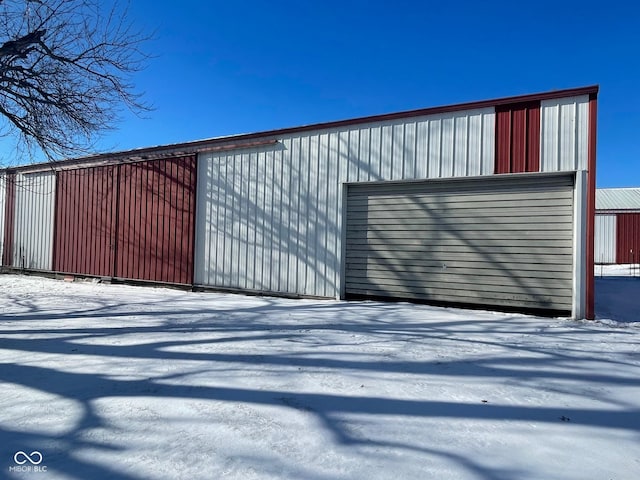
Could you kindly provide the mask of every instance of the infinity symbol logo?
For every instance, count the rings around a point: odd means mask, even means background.
[[[43,459],[42,454],[38,451],[34,451],[29,455],[22,451],[17,451],[14,456],[14,460],[16,464],[22,465],[28,461],[33,465],[37,465],[41,463]]]

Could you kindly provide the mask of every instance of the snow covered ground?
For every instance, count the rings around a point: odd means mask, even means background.
[[[291,300],[49,280],[40,278],[0,275],[0,478],[69,479],[439,479],[525,480],[530,479],[640,479],[640,322],[640,280],[631,277],[604,293],[608,278],[598,278],[599,321],[591,322],[393,303]],[[621,309],[610,303],[615,295],[628,299]]]

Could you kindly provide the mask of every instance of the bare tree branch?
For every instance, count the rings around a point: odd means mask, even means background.
[[[52,161],[58,158],[88,153],[97,135],[113,127],[121,108],[126,107],[137,114],[149,108],[135,91],[131,76],[144,67],[147,56],[139,49],[147,38],[128,24],[126,9],[116,3],[107,8],[98,0],[0,0],[0,115],[4,120],[0,134],[14,136],[17,142],[29,150],[39,149]]]

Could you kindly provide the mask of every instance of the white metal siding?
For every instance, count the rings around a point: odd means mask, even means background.
[[[606,189],[596,189],[596,210],[623,210],[640,211],[640,188],[610,188]]]
[[[15,226],[14,235],[13,266],[17,268],[51,270],[52,264],[55,188],[55,174],[50,172],[22,175],[17,175],[15,192],[16,198]]]
[[[541,101],[541,172],[588,170],[588,164],[589,96],[568,97],[550,100]]]
[[[423,182],[355,184],[348,186],[345,281],[347,294],[353,294],[487,305],[497,305],[571,311],[573,294],[573,178],[569,176],[512,175],[479,180],[473,179],[454,182]]]
[[[231,288],[334,297],[339,295],[339,282],[342,218],[342,183],[352,181],[420,179],[494,174],[495,116],[493,107],[462,112],[449,113],[290,135],[279,137],[277,147],[234,152],[226,154],[206,153],[199,156],[195,279],[197,284]]]
[[[595,256],[594,260],[596,264],[612,264],[616,262],[616,215],[604,215],[596,214],[595,219]]]

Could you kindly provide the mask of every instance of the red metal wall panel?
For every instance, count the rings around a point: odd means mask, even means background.
[[[5,177],[6,184],[5,195],[5,220],[3,236],[2,266],[11,266],[13,259],[14,228],[15,220],[15,173],[8,173]]]
[[[495,173],[508,173],[535,172],[539,171],[540,163],[540,102],[530,102],[524,103],[503,105],[496,107],[496,150]]]
[[[53,264],[55,271],[100,276],[112,276],[114,262],[116,226],[116,197],[114,189],[117,166],[107,166],[57,172],[57,190]]]
[[[616,228],[616,263],[621,264],[640,263],[640,213],[622,213],[617,215]]]
[[[124,278],[186,284],[193,283],[193,243],[195,219],[196,156],[157,160],[121,165],[119,181],[118,228],[117,258],[115,276]]]

